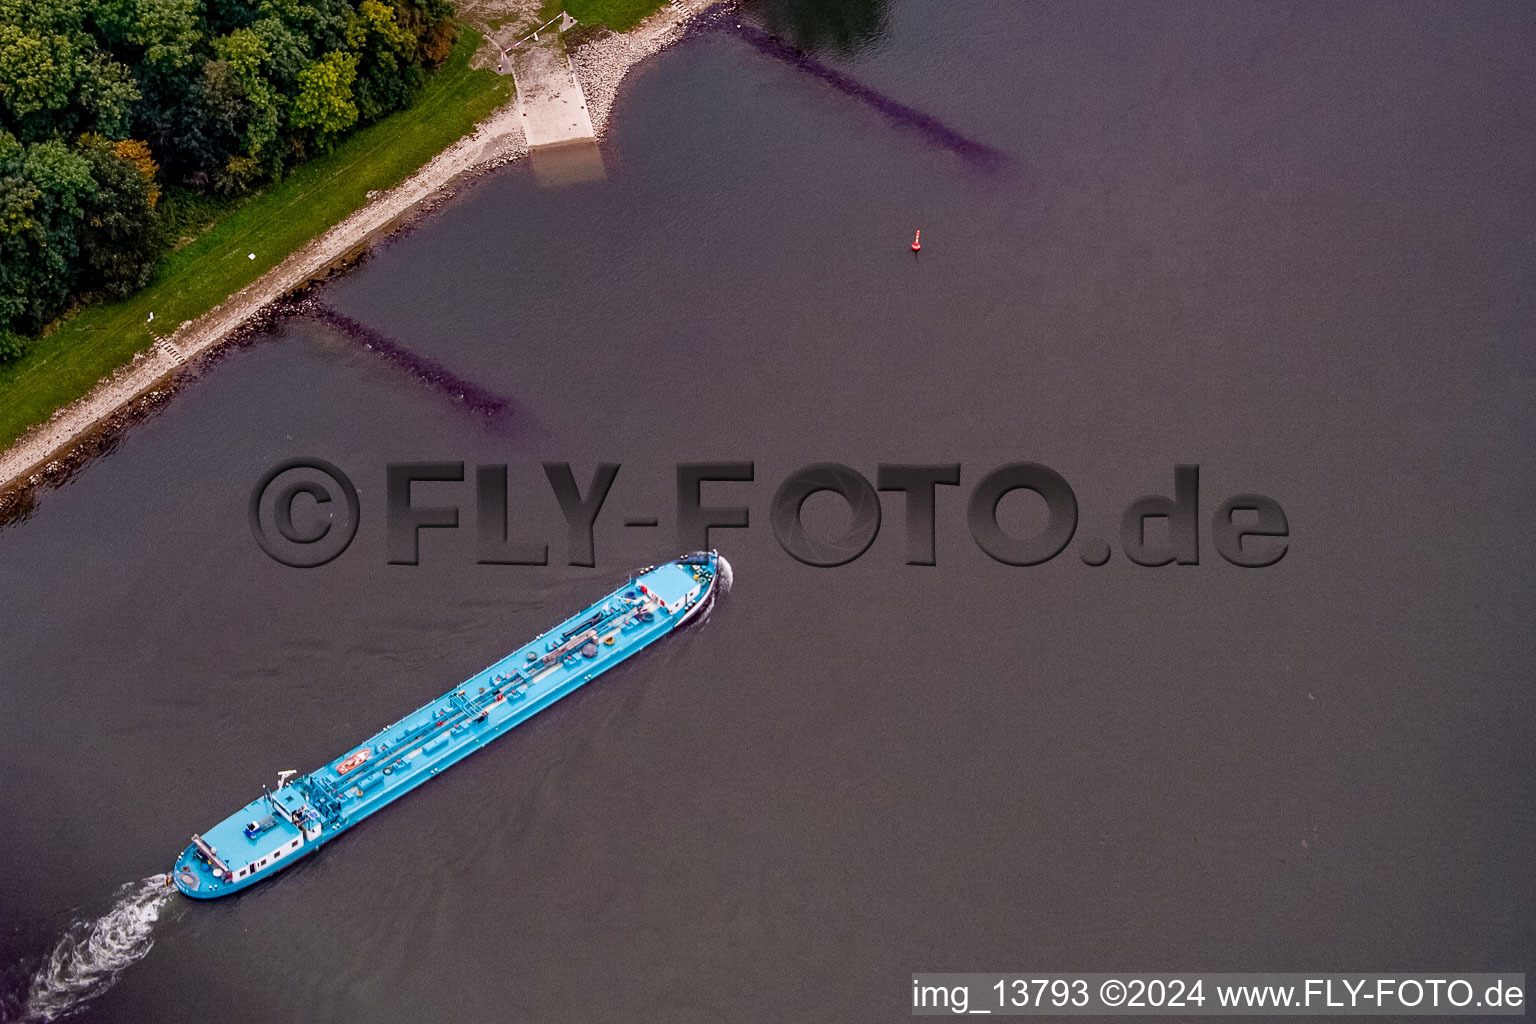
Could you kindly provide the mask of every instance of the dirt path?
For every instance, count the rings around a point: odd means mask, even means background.
[[[65,407],[0,453],[0,497],[15,502],[18,494],[68,474],[68,454],[99,433],[132,404],[169,383],[189,361],[211,351],[279,299],[325,275],[329,269],[388,233],[406,216],[440,198],[450,183],[468,171],[505,164],[528,153],[515,99],[488,117],[470,134],[437,155],[403,183],[377,197],[254,282],[201,317],[187,323],[102,382],[85,397]],[[680,38],[689,18],[723,0],[671,0],[669,4],[624,35],[605,33],[571,52],[571,61],[586,97],[594,129],[602,137],[620,81],[633,65]],[[510,0],[508,12],[528,6],[526,0]]]

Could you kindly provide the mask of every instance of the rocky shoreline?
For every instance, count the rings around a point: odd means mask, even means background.
[[[0,453],[0,527],[29,515],[39,489],[61,484],[94,456],[110,450],[125,431],[157,410],[176,390],[212,364],[220,351],[248,344],[269,333],[278,322],[300,311],[299,303],[310,288],[365,258],[370,249],[453,196],[458,185],[528,154],[514,99],[399,185],[377,197],[289,257],[263,277],[197,319],[188,322],[97,385],[88,395],[58,411]],[[673,0],[626,34],[603,33],[571,51],[571,61],[587,100],[597,138],[604,136],[620,83],[634,65],[681,39],[700,14],[729,8],[729,0]]]

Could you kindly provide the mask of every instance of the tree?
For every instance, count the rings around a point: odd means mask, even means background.
[[[201,75],[194,80],[176,111],[179,135],[170,163],[175,176],[198,188],[226,194],[238,193],[250,185],[250,181],[231,182],[221,177],[231,158],[243,154],[242,139],[252,118],[253,110],[245,89],[227,62],[211,59],[204,64]]]
[[[298,74],[312,58],[312,41],[277,16],[267,16],[252,23],[248,29],[261,43],[265,52],[263,66],[267,79],[279,97],[290,97],[296,93]]]
[[[443,18],[431,24],[422,39],[422,50],[425,60],[434,67],[441,65],[450,55],[457,36],[456,26],[450,18]]]
[[[348,48],[359,54],[360,72],[356,90],[360,119],[365,123],[371,122],[391,111],[405,106],[424,80],[424,73],[417,57],[419,46],[417,38],[398,22],[394,9],[376,0],[362,0],[356,15],[350,22],[347,35]]]
[[[215,54],[228,66],[233,78],[244,92],[247,110],[247,116],[239,139],[241,154],[252,167],[274,175],[281,170],[282,152],[278,144],[280,129],[280,112],[277,92],[264,73],[269,54],[266,42],[254,31],[245,27],[213,41]]]
[[[42,196],[41,190],[25,176],[22,164],[24,148],[14,135],[0,129],[0,330],[24,318],[30,304],[29,297],[33,289],[30,261],[34,254],[37,229],[34,213]]]
[[[149,183],[148,204],[153,208],[158,202],[160,191],[156,180],[159,169],[147,144],[141,141],[129,139],[116,142],[113,147],[117,156],[133,165],[143,178]]]
[[[299,75],[299,93],[293,104],[290,119],[292,126],[309,132],[317,148],[327,151],[338,136],[358,121],[358,109],[352,91],[357,69],[357,54],[344,52],[333,52],[307,66]]]
[[[102,291],[114,297],[126,297],[147,283],[159,253],[159,239],[154,209],[158,191],[154,184],[154,165],[142,143],[115,145],[98,136],[84,136],[79,150],[89,165],[96,190],[82,201],[82,214],[78,234],[82,263],[76,287],[84,291]],[[137,159],[125,159],[124,152],[136,155]]]
[[[297,39],[303,40],[305,62],[311,58],[344,48],[346,27],[353,5],[346,0],[259,0],[257,7],[262,18],[250,26],[256,31],[263,20],[281,25]],[[271,47],[273,41],[264,32],[260,32]],[[299,69],[293,68],[295,76]]]
[[[358,113],[364,123],[377,120],[407,104],[426,78],[415,52],[419,49],[418,41],[395,17],[395,9],[383,5],[377,0],[363,0],[347,29],[347,47],[358,54]]]
[[[86,122],[82,127],[111,139],[122,139],[128,137],[135,105],[143,97],[129,68],[106,54],[98,51],[92,54],[78,82],[78,102],[86,115]]]
[[[96,186],[88,160],[59,141],[51,140],[23,147],[10,133],[0,133],[0,212],[4,217],[4,233],[0,240],[0,318],[0,326],[32,332],[60,313],[73,289],[78,265],[77,228],[86,204],[95,196]]]
[[[68,108],[79,74],[80,57],[68,37],[58,34],[41,33],[15,25],[0,24],[0,109],[8,126],[24,140],[48,138],[54,125],[51,115]]]
[[[29,339],[8,329],[0,328],[0,364],[17,359],[24,355],[29,345]]]
[[[109,49],[129,57],[141,73],[140,83],[148,81],[162,88],[173,87],[199,66],[202,35],[199,14],[199,0],[96,0],[92,7],[92,16],[103,43]]]

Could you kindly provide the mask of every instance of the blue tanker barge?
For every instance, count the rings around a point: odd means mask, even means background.
[[[280,870],[590,680],[697,616],[713,599],[721,573],[730,567],[715,552],[687,556],[637,573],[626,584],[437,699],[375,734],[339,759],[308,774],[280,773],[279,786],[192,840],[177,861],[171,876],[182,893],[195,898],[212,898],[236,892]]]

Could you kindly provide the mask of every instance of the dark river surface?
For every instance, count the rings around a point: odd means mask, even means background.
[[[875,9],[880,33],[817,57],[871,92],[857,97],[723,28],[700,33],[637,69],[618,98],[602,182],[541,189],[525,163],[492,173],[321,295],[331,307],[510,403],[492,423],[329,326],[302,319],[231,353],[1,535],[0,956],[6,1017],[75,1003],[32,979],[58,941],[110,913],[118,887],[168,869],[187,837],[237,809],[282,769],[316,767],[608,590],[637,566],[676,555],[675,466],[684,460],[754,461],[754,482],[706,484],[705,504],[749,506],[750,528],[713,531],[736,582],[709,618],[617,669],[270,881],[224,901],[140,900],[116,985],[76,1010],[87,1021],[887,1021],[907,1015],[912,971],[1522,971],[1536,953],[1536,758],[1533,754],[1533,428],[1536,424],[1536,16],[1521,4],[1031,4],[1003,1]],[[797,467],[960,462],[962,486],[938,488],[937,566],[907,566],[904,500],[888,493],[878,540],[851,565],[812,569],[785,554],[768,523],[773,491]],[[508,464],[514,533],[550,543],[549,567],[476,565],[472,481],[419,485],[418,504],[460,504],[463,528],[423,532],[419,566],[386,564],[384,466],[419,459]],[[329,459],[358,483],[363,521],[351,549],[319,570],[277,565],[251,539],[246,501],[266,468],[298,455]],[[1076,539],[1048,564],[1013,568],[984,555],[966,530],[966,498],[986,472],[1011,461],[1040,461],[1070,480],[1081,508]],[[1200,564],[1142,568],[1120,551],[1119,514],[1137,496],[1172,493],[1175,463],[1200,464]],[[1272,496],[1289,517],[1289,552],[1271,568],[1238,569],[1216,554],[1208,524],[1220,501],[1242,491]],[[583,489],[600,461],[622,466],[596,527],[596,568],[566,566],[566,531],[540,463],[569,460]],[[880,107],[884,97],[1006,157],[983,166]],[[806,503],[809,529],[833,537],[849,514],[827,493]],[[1024,491],[1003,500],[1002,525],[1027,535],[1044,516]],[[1115,553],[1102,569],[1083,563],[1079,542],[1104,537]],[[109,988],[83,952],[72,968],[85,991]]]

